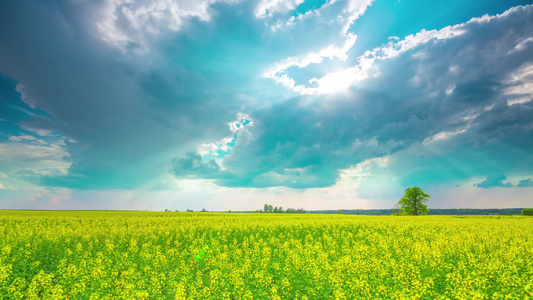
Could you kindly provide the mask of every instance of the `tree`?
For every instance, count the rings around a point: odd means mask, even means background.
[[[430,196],[424,192],[421,188],[414,186],[416,187],[407,188],[404,195],[398,203],[401,207],[404,213],[408,215],[426,215],[429,211],[426,204],[425,204]]]
[[[275,207],[273,211],[273,213],[278,213],[278,207]]]
[[[273,212],[273,208],[272,205],[266,204],[264,206],[264,212],[267,213],[271,213]]]
[[[533,209],[529,208],[525,208],[521,210],[522,214],[522,215],[527,216],[533,216]]]

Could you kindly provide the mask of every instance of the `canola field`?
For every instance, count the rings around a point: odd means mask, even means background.
[[[0,211],[0,299],[531,299],[533,295],[533,218],[517,216],[458,217],[452,216],[426,216],[412,217],[294,214],[247,214],[223,213],[67,211]]]

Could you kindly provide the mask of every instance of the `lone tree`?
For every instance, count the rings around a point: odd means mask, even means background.
[[[525,208],[521,211],[522,215],[527,216],[533,216],[533,209],[529,208]]]
[[[398,203],[401,207],[404,212],[409,215],[426,215],[429,211],[426,204],[425,204],[430,196],[424,192],[421,188],[417,187],[406,188],[405,194]]]

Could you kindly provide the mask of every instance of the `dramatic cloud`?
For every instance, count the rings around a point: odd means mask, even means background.
[[[72,164],[66,176],[50,176],[42,178],[44,184],[77,188],[131,188],[165,174],[167,165],[177,154],[195,150],[198,144],[210,140],[217,140],[231,133],[228,129],[218,126],[234,119],[241,104],[238,100],[230,102],[216,101],[220,98],[231,97],[224,91],[210,94],[209,89],[224,82],[209,80],[206,75],[180,67],[172,68],[172,58],[162,58],[162,62],[147,61],[133,53],[123,54],[112,45],[107,46],[105,37],[82,34],[99,29],[91,27],[80,29],[75,26],[96,26],[92,24],[71,23],[80,11],[71,7],[61,7],[63,14],[59,14],[56,5],[37,4],[33,5],[15,2],[7,5],[11,14],[3,13],[2,18],[2,28],[12,28],[11,32],[3,29],[0,37],[2,41],[0,67],[3,73],[19,82],[17,89],[20,94],[18,103],[12,99],[13,105],[35,107],[45,112],[45,117],[49,120],[43,125],[43,117],[24,120],[22,124],[26,130],[35,131],[41,129],[57,132],[64,137]]]
[[[386,168],[384,174],[401,177],[399,184],[461,180],[494,172],[494,168],[502,172],[511,169],[526,175],[533,166],[528,158],[531,154],[532,105],[530,101],[509,104],[509,99],[516,99],[516,93],[508,91],[512,87],[527,84],[527,75],[521,79],[514,74],[527,70],[532,62],[533,47],[525,48],[520,52],[510,51],[529,37],[533,28],[531,7],[519,7],[498,16],[473,19],[467,23],[432,32],[424,31],[365,54],[359,62],[373,58],[364,71],[370,74],[345,93],[338,93],[333,96],[298,97],[250,113],[256,125],[250,129],[250,136],[237,141],[233,151],[222,161],[227,174],[234,173],[245,180],[220,180],[219,184],[247,186],[281,185],[300,188],[333,185],[337,180],[339,171],[373,158],[391,157],[390,166]]]
[[[352,201],[366,207],[387,207],[411,184],[434,189],[433,200],[447,206],[446,188],[455,186],[465,194],[485,192],[480,188],[503,187],[521,203],[530,188],[533,175],[533,7],[517,0],[499,4],[469,3],[470,10],[463,10],[464,2],[452,1],[446,5],[416,1],[410,3],[363,0],[331,1],[233,1],[108,0],[88,1],[6,1],[0,3],[0,194],[13,199],[9,207],[70,207],[68,203],[80,203],[113,190],[115,198],[142,208],[140,195],[156,195],[159,202],[173,191],[182,199],[215,199],[218,194],[230,203],[233,191],[243,199],[253,197],[259,202],[273,197],[307,199],[316,207],[325,207],[330,196],[335,205]],[[442,11],[439,17],[426,13],[435,10]]]

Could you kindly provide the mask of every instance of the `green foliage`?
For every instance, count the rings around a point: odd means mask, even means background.
[[[272,205],[266,204],[264,206],[264,212],[267,213],[271,213],[273,212],[273,208]]]
[[[404,213],[395,212],[395,213],[390,214],[393,216],[404,216],[408,214]]]
[[[257,212],[274,213],[289,213],[293,212],[290,210],[294,210],[295,213],[296,211],[296,210],[288,208],[287,211],[284,211],[282,207],[274,207],[273,209],[272,205],[266,204],[265,203],[263,211],[255,211]],[[304,210],[302,209],[301,209],[302,211]]]
[[[526,209],[522,209],[522,215],[527,216],[533,216],[533,209],[531,208],[524,208]]]
[[[398,203],[401,207],[404,213],[408,215],[426,215],[429,211],[426,204],[430,196],[423,191],[420,187],[416,187],[407,188],[404,195]]]
[[[306,211],[302,208],[298,209],[290,208],[289,208],[284,212],[289,213],[306,213]]]

